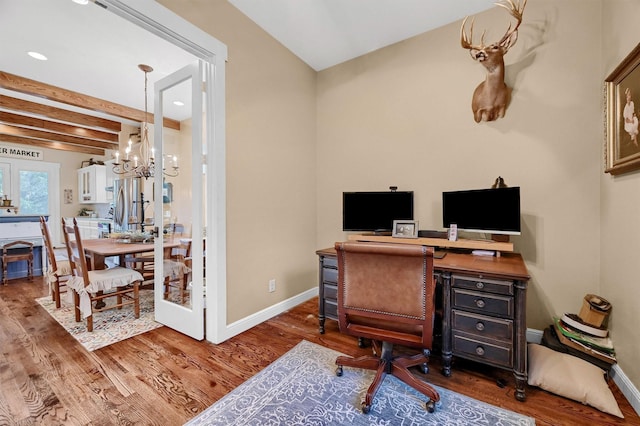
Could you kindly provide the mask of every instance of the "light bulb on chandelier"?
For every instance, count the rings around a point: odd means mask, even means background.
[[[145,76],[145,101],[144,120],[139,134],[130,134],[127,148],[125,150],[124,158],[120,160],[120,151],[115,152],[115,161],[113,164],[113,171],[117,174],[129,174],[146,179],[155,175],[155,150],[150,144],[148,133],[147,90],[148,73],[153,71],[153,68],[147,65],[139,64],[139,69],[143,71]],[[173,177],[178,176],[179,172],[177,158],[174,154],[173,158],[172,171],[168,172],[165,168],[165,160],[162,161],[162,173],[167,176]],[[132,136],[140,137],[139,156],[134,153],[132,161],[130,158],[133,148]]]

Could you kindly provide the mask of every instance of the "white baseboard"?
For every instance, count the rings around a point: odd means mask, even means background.
[[[610,373],[613,380],[630,404],[639,415],[640,413],[640,393],[633,383],[629,379],[618,364],[615,364],[612,368]],[[526,335],[527,337],[527,342],[534,343],[541,343],[543,331],[532,329],[527,329]]]
[[[612,369],[611,374],[613,380],[616,384],[635,411],[640,415],[640,394],[638,390],[635,386],[624,373],[618,364],[615,364]]]
[[[227,339],[243,332],[259,324],[296,306],[314,297],[318,296],[318,287],[316,286],[306,291],[262,310],[226,326],[226,336],[223,340]]]

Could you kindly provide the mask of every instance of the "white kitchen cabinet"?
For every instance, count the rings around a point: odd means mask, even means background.
[[[96,164],[78,169],[78,181],[79,203],[85,204],[108,203],[106,187],[106,171],[107,167],[103,165],[94,165]]]
[[[109,160],[104,162],[106,169],[105,173],[106,177],[105,180],[106,182],[105,187],[106,195],[105,193],[106,202],[111,203],[114,201],[114,180],[116,179],[116,175],[113,169],[113,165],[115,162],[115,160]]]
[[[109,232],[113,225],[111,220],[99,218],[76,217],[76,220],[80,234],[82,239],[92,239],[105,237]],[[67,224],[71,225],[72,221],[67,219]]]

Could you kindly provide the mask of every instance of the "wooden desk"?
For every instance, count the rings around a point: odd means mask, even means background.
[[[526,315],[526,292],[529,275],[521,255],[516,253],[503,253],[501,257],[477,256],[465,253],[448,252],[443,259],[434,259],[434,274],[438,288],[442,290],[442,343],[443,375],[451,376],[451,364],[453,356],[464,358],[501,368],[513,370],[516,382],[515,398],[524,402],[527,377]],[[324,333],[325,318],[337,320],[337,288],[338,274],[335,248],[329,248],[316,251],[319,258],[319,333]]]
[[[151,252],[155,249],[153,243],[119,243],[112,239],[87,239],[82,241],[85,252],[90,256],[90,269],[106,269],[105,258],[115,256],[120,258],[120,264],[124,265],[123,259],[125,255]],[[165,251],[165,258],[168,251],[180,245],[179,241],[166,241],[162,244]]]

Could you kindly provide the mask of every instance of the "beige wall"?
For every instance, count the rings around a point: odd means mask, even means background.
[[[316,118],[315,101],[316,73],[227,2],[220,0],[163,0],[159,2],[226,44],[229,49],[226,71],[227,267],[228,323],[233,322],[294,296],[317,285],[316,246],[316,169],[315,157],[316,137]],[[267,293],[268,283],[274,277],[277,283],[276,293]]]
[[[638,283],[638,256],[640,252],[640,188],[640,174],[635,172],[616,177],[602,173],[603,167],[600,174],[601,196],[601,256],[600,291],[613,305],[610,323],[611,334],[614,341],[620,366],[636,387],[640,386],[640,343],[638,336],[640,290]],[[607,2],[603,11],[602,46],[602,79],[604,80],[633,49],[640,39],[640,27],[637,22],[640,15],[640,4],[635,0],[617,0],[613,2]]]

